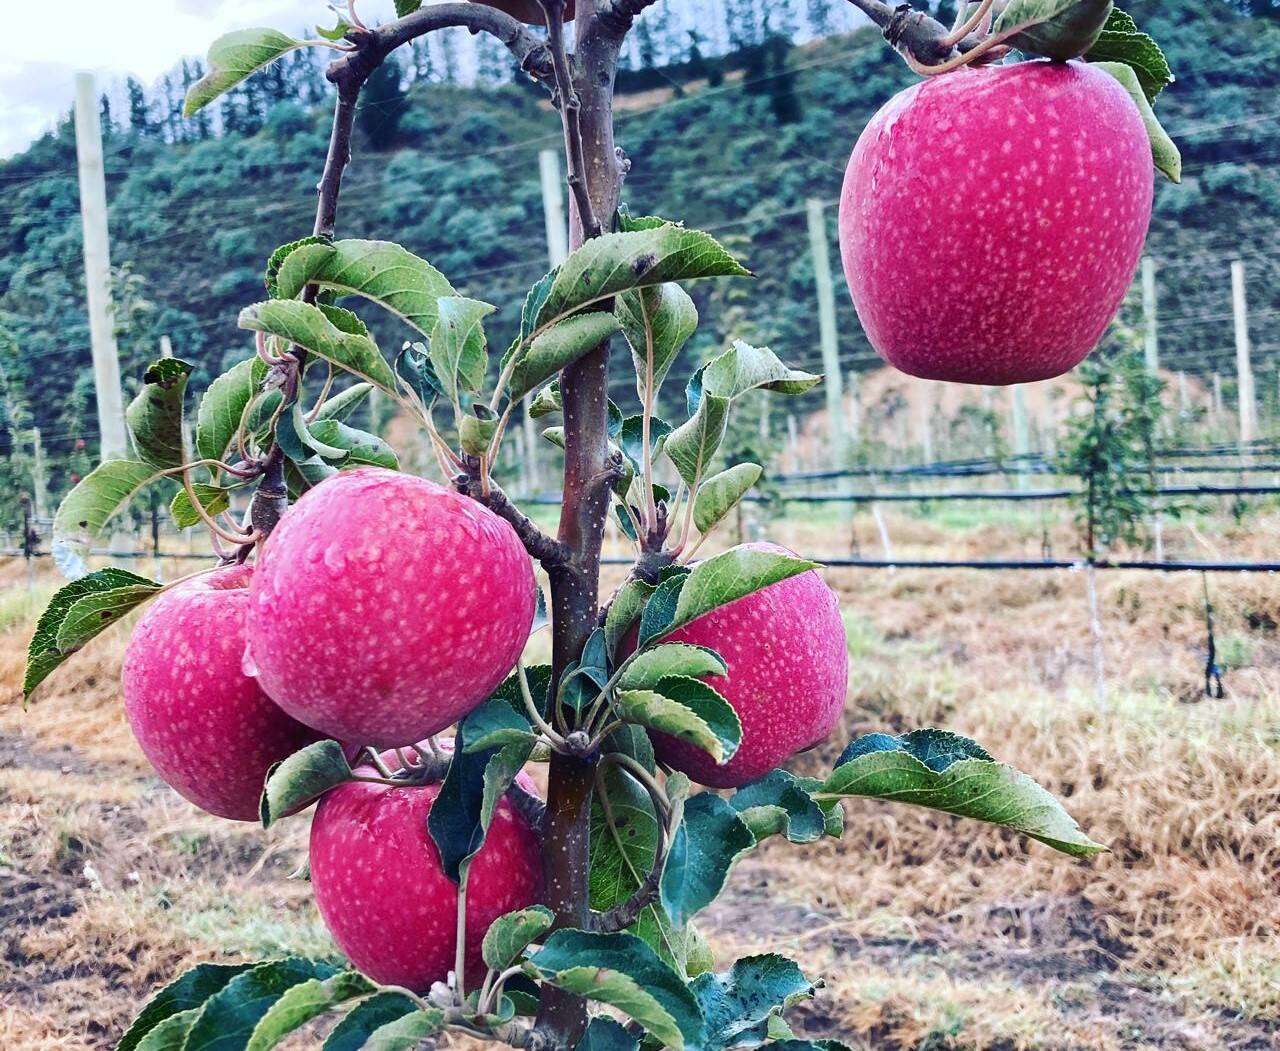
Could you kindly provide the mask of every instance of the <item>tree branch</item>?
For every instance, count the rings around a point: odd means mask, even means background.
[[[848,0],[880,27],[886,40],[898,51],[924,65],[934,65],[945,61],[955,54],[955,47],[947,42],[951,30],[924,12],[914,9],[907,3],[891,4],[878,0]],[[615,2],[635,2],[635,0],[615,0]]]
[[[384,55],[399,46],[425,34],[445,28],[462,27],[473,33],[484,32],[494,37],[511,51],[519,63],[521,70],[538,80],[550,82],[554,79],[550,50],[546,42],[513,17],[497,9],[482,4],[461,2],[430,5],[380,27],[373,32]]]
[[[567,564],[572,554],[568,546],[547,535],[526,515],[516,507],[502,489],[490,480],[486,494],[479,477],[469,474],[458,474],[454,480],[455,489],[461,494],[482,504],[512,526],[530,556],[539,561],[547,570]]]

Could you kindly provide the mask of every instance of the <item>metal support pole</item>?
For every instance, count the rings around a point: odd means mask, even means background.
[[[93,76],[87,73],[76,74],[75,119],[87,297],[100,438],[100,455],[103,460],[126,457],[128,453],[118,355],[112,318],[110,266],[105,181],[98,103]]]
[[[569,254],[568,228],[564,207],[564,183],[561,172],[559,153],[551,148],[539,152],[539,164],[549,265],[553,269],[561,265]],[[538,436],[536,422],[530,413],[533,398],[526,396],[523,402],[524,413],[522,424],[525,451],[524,462],[525,487],[529,494],[535,493],[539,485],[538,456]]]
[[[1144,345],[1146,369],[1153,374],[1158,373],[1159,367],[1158,324],[1156,282],[1156,267],[1153,258],[1143,257],[1141,266],[1145,331]]]
[[[844,466],[846,457],[846,435],[844,422],[842,376],[840,369],[835,300],[824,201],[811,198],[807,203],[808,225],[818,304],[821,347],[832,459],[835,464]]]
[[[1257,434],[1257,411],[1255,387],[1251,359],[1244,262],[1237,260],[1231,266],[1238,388],[1239,420],[1239,435],[1242,445],[1253,441]]]

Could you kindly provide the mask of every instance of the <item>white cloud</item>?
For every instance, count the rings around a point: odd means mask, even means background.
[[[230,30],[255,25],[271,26],[293,33],[320,23],[332,24],[336,19],[323,0],[125,0],[113,3],[100,0],[57,0],[57,33],[10,33],[0,61],[0,157],[15,153],[52,126],[72,105],[74,72],[87,69],[98,75],[100,91],[131,74],[148,85],[186,56],[202,55],[215,37]],[[377,21],[394,17],[393,0],[358,0],[357,9],[366,20]]]

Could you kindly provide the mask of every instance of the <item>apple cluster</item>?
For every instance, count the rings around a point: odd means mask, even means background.
[[[477,502],[424,479],[379,468],[363,468],[335,476],[307,493],[284,514],[253,565],[232,566],[192,579],[163,594],[140,620],[126,653],[123,676],[126,714],[141,747],[159,774],[184,797],[211,814],[238,820],[258,820],[263,781],[270,767],[307,744],[329,737],[351,748],[382,748],[385,768],[475,710],[511,672],[526,646],[538,596],[531,561],[511,525]],[[379,982],[426,990],[454,966],[458,888],[447,876],[426,824],[439,785],[379,783],[373,766],[323,796],[312,821],[310,875],[319,911],[340,947],[360,969]],[[673,632],[668,639],[707,646],[723,655],[727,672],[708,680],[737,711],[743,742],[724,766],[684,742],[654,734],[656,752],[665,764],[712,788],[743,786],[828,736],[840,719],[845,695],[848,659],[837,598],[816,571],[810,570],[722,606]],[[509,801],[502,800],[467,880],[468,970],[478,970],[481,936],[496,917],[541,900],[541,849],[537,832]]]

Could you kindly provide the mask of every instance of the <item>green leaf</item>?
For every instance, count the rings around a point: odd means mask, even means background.
[[[324,39],[335,42],[342,41],[348,32],[352,30],[353,26],[344,19],[340,17],[335,26],[331,29],[326,29],[321,26],[317,26],[317,34]]]
[[[570,317],[541,332],[524,350],[519,351],[511,370],[507,393],[512,401],[518,400],[617,332],[620,326],[616,316],[603,312],[591,312]]]
[[[676,626],[674,622],[681,592],[688,576],[672,576],[662,581],[652,593],[647,602],[641,617],[638,635],[638,648],[645,648],[654,640],[666,634]]]
[[[199,1013],[199,1008],[192,1008],[168,1017],[149,1031],[136,1046],[137,1051],[181,1051],[192,1026]]]
[[[339,455],[333,458],[345,467],[362,466],[378,466],[393,470],[399,470],[399,461],[395,452],[388,443],[375,435],[352,427],[335,419],[318,419],[309,425],[309,434],[315,443],[336,450]]]
[[[183,407],[186,388],[193,365],[175,358],[161,358],[150,365],[144,374],[144,386],[126,409],[126,420],[139,458],[154,467],[163,470],[182,466],[186,461],[183,426]]]
[[[621,586],[611,602],[607,612],[604,626],[606,649],[611,657],[616,656],[619,644],[629,629],[641,614],[644,608],[646,600],[653,594],[654,586],[640,580],[630,579]]]
[[[318,235],[310,235],[277,247],[270,256],[265,270],[264,283],[270,298],[280,298],[277,278],[281,266],[286,258],[297,249],[307,245],[319,244],[324,245],[332,245],[332,239]]]
[[[1131,16],[1117,8],[1113,10],[1100,36],[1083,58],[1089,62],[1120,62],[1133,68],[1148,102],[1152,104],[1166,86],[1174,82],[1175,78],[1162,50],[1151,36],[1139,31]]]
[[[366,336],[370,335],[368,327],[352,310],[321,301],[316,303],[317,307],[333,325],[341,331],[348,334]]]
[[[315,1018],[349,1000],[374,992],[376,987],[362,975],[355,971],[344,971],[327,978],[313,978],[293,986],[274,1002],[256,1025],[247,1043],[243,1045],[245,1051],[271,1051],[288,1035]]]
[[[459,724],[455,739],[455,750],[445,779],[428,818],[428,831],[440,854],[443,870],[454,883],[460,882],[465,867],[482,846],[498,802],[528,760],[533,748],[533,739],[475,752],[468,750],[471,738],[484,732],[486,717],[482,716],[473,724],[470,716]]]
[[[482,948],[483,958],[488,967],[499,972],[508,968],[520,958],[530,944],[540,939],[554,924],[554,913],[544,906],[539,905],[503,915],[493,922],[483,939]]]
[[[206,390],[200,402],[197,415],[195,444],[198,453],[202,458],[222,460],[241,425],[244,413],[266,371],[266,365],[257,356],[240,362],[214,380]]]
[[[357,334],[344,332],[332,324],[328,317],[315,306],[291,299],[269,300],[246,308],[239,315],[240,328],[267,333],[293,343],[397,397],[398,393],[394,373],[371,338]]]
[[[530,403],[529,412],[531,418],[537,419],[563,410],[562,398],[558,382],[553,382],[538,393]]]
[[[446,1022],[443,1011],[433,1008],[417,1010],[385,1024],[372,1032],[362,1046],[361,1051],[416,1051],[421,1045],[423,1040],[444,1030]]]
[[[730,798],[729,803],[751,830],[757,842],[776,834],[784,835],[792,843],[808,843],[817,841],[826,833],[828,821],[826,814],[799,779],[787,771],[778,768],[759,780],[740,789]]]
[[[68,655],[78,650],[92,638],[159,593],[162,585],[149,581],[143,582],[85,596],[75,601],[66,614],[58,630],[56,648],[62,655]]]
[[[700,487],[694,505],[694,523],[700,534],[707,535],[738,503],[742,498],[756,483],[764,472],[760,465],[750,463],[740,463],[704,481]]]
[[[396,992],[380,992],[362,1000],[334,1027],[323,1045],[322,1051],[361,1051],[367,1046],[366,1042],[373,1033],[385,1026],[417,1011],[417,1005],[404,994]]]
[[[106,524],[128,504],[145,486],[161,477],[161,472],[149,464],[132,460],[110,460],[103,462],[86,476],[63,498],[52,522],[55,553],[60,547],[83,558]]]
[[[633,462],[638,472],[643,459],[643,416],[633,415],[624,419],[619,435],[619,443],[626,457]],[[657,416],[650,418],[650,432],[651,454],[655,459],[663,450],[666,440],[673,431],[672,425]]]
[[[421,6],[423,0],[394,0],[394,9],[398,18],[402,18],[417,11]]]
[[[341,969],[334,964],[295,957],[285,959],[262,963],[232,978],[224,987],[209,998],[191,1028],[183,1051],[230,1051],[243,1049],[258,1023],[288,989],[315,978],[328,979]]]
[[[673,675],[694,678],[704,675],[725,675],[728,667],[718,653],[708,648],[684,643],[671,643],[661,645],[638,653],[631,658],[618,683],[620,689],[653,689],[662,679]]]
[[[615,1007],[668,1047],[678,1051],[698,1039],[702,1022],[698,1003],[680,975],[663,963],[650,947],[637,937],[628,933],[602,934],[566,929],[554,933],[530,960],[546,982],[570,992]]]
[[[678,284],[667,283],[657,286],[625,293],[617,298],[615,310],[632,353],[633,364],[637,375],[637,389],[643,404],[652,378],[650,395],[655,396],[680,351],[697,329],[699,318],[695,303]]]
[[[487,365],[487,347],[482,320],[497,309],[490,304],[458,296],[444,296],[438,300],[438,315],[430,337],[429,356],[445,397],[457,408],[464,392],[479,393],[484,382]]]
[[[260,814],[264,829],[283,817],[292,815],[334,787],[350,780],[352,772],[341,743],[333,740],[323,740],[309,745],[272,767],[268,774],[260,805]]]
[[[205,963],[198,965],[166,986],[150,1000],[127,1030],[116,1047],[116,1051],[135,1051],[144,1037],[167,1019],[201,1006],[212,996],[220,991],[234,978],[250,969],[254,964],[238,964],[230,965]]]
[[[694,566],[681,589],[673,621],[667,631],[680,627],[713,610],[778,582],[819,567],[819,564],[785,553],[740,546],[708,558]]]
[[[59,648],[59,637],[67,620],[80,601],[136,588],[150,588],[152,594],[161,586],[145,578],[121,569],[110,567],[89,574],[69,583],[56,592],[38,621],[28,648],[28,657],[23,686],[24,700],[30,697],[35,688],[71,654]]]
[[[591,1019],[582,1038],[578,1042],[575,1051],[639,1051],[640,1045],[639,1038],[630,1034],[625,1027],[613,1019],[602,1016],[598,1016]]]
[[[465,751],[469,753],[481,752],[499,748],[509,744],[532,743],[534,737],[529,719],[524,713],[523,704],[518,710],[507,700],[499,696],[492,696],[466,717],[467,729]]]
[[[822,376],[788,368],[768,347],[757,348],[741,340],[734,340],[729,349],[707,363],[702,375],[704,393],[732,400],[754,389],[764,389],[775,393],[794,395],[805,393],[821,382]]]
[[[470,412],[463,413],[458,423],[459,445],[464,453],[478,457],[486,453],[492,444],[496,436],[499,424],[499,418],[485,406],[477,402],[471,408]]]
[[[739,959],[726,973],[700,975],[692,984],[692,989],[699,1002],[705,1021],[703,1035],[698,1051],[723,1051],[730,1048],[758,1046],[768,1039],[771,1019],[780,1018],[784,1009],[815,996],[818,986],[808,980],[794,962],[776,953]]]
[[[648,791],[631,775],[615,765],[609,765],[593,798],[590,819],[589,903],[593,910],[604,911],[629,899],[645,881],[655,861],[659,834],[658,817]],[[644,940],[669,967],[684,974],[697,943],[697,936],[689,927],[677,928],[657,901],[644,909],[629,931]],[[629,724],[610,736],[605,749],[630,755],[648,770],[654,769],[652,746],[643,729]]]
[[[953,734],[926,730],[895,738],[881,733],[854,741],[819,790],[829,797],[863,796],[910,803],[1011,828],[1073,857],[1090,857],[1107,849],[1087,838],[1057,800],[1025,774],[992,759],[975,744]]]
[[[187,92],[183,112],[184,117],[189,118],[205,106],[255,72],[291,51],[308,45],[276,30],[267,28],[253,28],[228,33],[214,41],[208,52],[208,70]]]
[[[232,489],[204,483],[192,483],[192,488],[200,505],[212,517],[230,508],[230,496]],[[186,489],[179,489],[170,504],[170,514],[178,528],[183,529],[199,525],[202,520],[196,510]]]
[[[660,884],[660,897],[662,905],[675,924],[686,924],[699,911],[713,902],[723,889],[730,870],[737,859],[757,844],[752,832],[730,804],[712,792],[702,792],[687,801],[682,822],[675,832]]]
[[[705,477],[726,433],[730,399],[704,393],[688,421],[676,428],[666,440],[665,451],[686,484],[695,486]]]
[[[608,299],[624,291],[685,279],[721,276],[749,276],[748,272],[708,234],[672,225],[664,225],[650,229],[607,234],[590,240],[574,251],[555,272],[536,313],[536,327],[541,330],[589,305]]]
[[[281,265],[278,277],[279,292],[284,298],[293,299],[310,283],[343,294],[357,295],[374,301],[426,337],[430,338],[438,316],[438,299],[456,294],[446,278],[425,260],[392,242],[353,239],[338,241],[331,245],[306,245],[291,253]]]
[[[326,400],[317,411],[313,427],[321,421],[328,420],[343,422],[348,419],[353,411],[366,400],[374,388],[370,383],[362,382],[352,385]]]
[[[651,689],[620,689],[611,702],[620,718],[687,741],[706,752],[719,764],[724,764],[735,754],[741,742],[741,723],[734,709],[715,689],[696,679],[672,675],[661,680]]]
[[[1031,53],[1064,62],[1085,54],[1094,44],[1107,21],[1113,7],[1112,0],[1010,0],[992,27],[995,34],[1022,28],[1006,41],[1009,45]]]
[[[1179,149],[1160,123],[1147,99],[1138,76],[1131,66],[1116,62],[1096,62],[1092,64],[1116,78],[1130,94],[1141,115],[1151,143],[1153,162],[1156,168],[1175,183],[1181,182],[1182,161]]]

